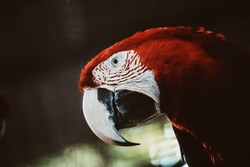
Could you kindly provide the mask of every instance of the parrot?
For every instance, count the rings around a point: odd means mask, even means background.
[[[180,147],[183,160],[191,167],[222,167],[245,166],[249,163],[247,158],[250,157],[249,117],[250,103],[250,47],[245,45],[227,41],[222,33],[215,33],[202,27],[173,26],[169,27],[150,28],[139,32],[116,43],[100,52],[85,65],[80,73],[78,88],[83,94],[82,107],[85,120],[95,135],[108,144],[120,146],[135,146],[140,144],[128,141],[120,134],[119,130],[138,126],[160,116],[165,116],[171,123]]]
[[[4,135],[6,127],[6,118],[8,118],[11,114],[12,110],[12,106],[10,102],[4,97],[1,94],[0,97],[0,140]]]

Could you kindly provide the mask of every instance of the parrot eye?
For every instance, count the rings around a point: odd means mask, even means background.
[[[115,57],[111,60],[111,64],[115,67],[117,66],[119,61],[118,58],[119,57]]]

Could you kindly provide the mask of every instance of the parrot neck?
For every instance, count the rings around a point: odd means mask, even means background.
[[[174,125],[179,129],[183,129],[183,128],[191,133],[195,133],[197,122],[201,120],[206,120],[209,122],[209,118],[203,118],[206,111],[203,109],[209,110],[208,106],[211,101],[211,97],[216,96],[212,93],[224,91],[221,88],[223,84],[222,80],[223,76],[220,71],[221,65],[218,61],[214,60],[201,48],[193,43],[177,39],[175,40],[164,40],[145,42],[134,50],[139,54],[142,63],[150,70],[154,73],[154,76],[160,90],[160,101],[161,111],[166,113],[167,116]]]

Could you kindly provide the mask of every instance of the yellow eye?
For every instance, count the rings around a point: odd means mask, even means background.
[[[118,65],[119,61],[118,57],[114,57],[111,61],[111,64],[115,67]]]

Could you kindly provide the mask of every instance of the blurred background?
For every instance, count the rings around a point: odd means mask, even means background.
[[[250,8],[247,1],[235,0],[219,0],[215,1],[195,0],[171,0],[117,1],[63,0],[37,1],[27,0],[23,1],[13,0],[2,0],[0,7],[0,19],[1,23],[0,30],[0,93],[11,102],[13,110],[12,114],[7,120],[5,134],[0,142],[0,167],[81,167],[85,166],[92,167],[142,167],[174,165],[180,158],[179,154],[164,152],[165,150],[176,151],[176,142],[168,132],[170,126],[165,118],[161,118],[143,126],[122,132],[129,141],[142,143],[138,147],[122,147],[110,146],[98,139],[91,131],[85,121],[81,110],[82,96],[78,89],[78,81],[81,70],[91,58],[110,45],[139,31],[154,27],[177,26],[181,25],[197,27],[202,26],[214,32],[223,33],[228,41],[250,45]],[[166,140],[170,140],[170,144],[165,144]],[[165,159],[167,155],[173,158]]]

